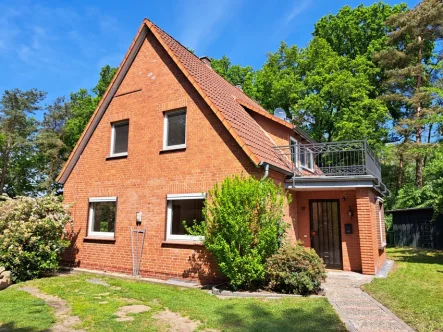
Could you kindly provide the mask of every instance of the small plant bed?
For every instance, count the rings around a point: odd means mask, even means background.
[[[396,262],[392,271],[386,279],[374,279],[371,283],[364,286],[364,290],[391,310],[408,324],[418,331],[443,331],[443,251],[424,250],[409,248],[387,248],[388,257]]]
[[[242,290],[240,289],[234,290],[227,284],[217,285],[212,287],[212,294],[219,296],[236,297],[268,298],[299,297],[305,296],[298,294],[286,294],[284,293],[271,291],[267,289],[247,290]],[[319,294],[312,294],[306,296],[313,297],[320,297],[324,296],[324,292],[320,292]]]
[[[198,330],[225,331],[345,331],[344,326],[331,306],[325,298],[313,298],[295,297],[270,300],[265,298],[220,299],[204,290],[185,288],[110,277],[105,277],[83,273],[76,273],[63,276],[35,280],[13,285],[0,293],[0,330],[4,327],[15,330],[43,331],[63,323],[59,319],[78,319],[76,325],[69,326],[71,331],[85,330],[90,331],[190,331]],[[66,304],[69,309],[61,315],[41,298],[31,295],[48,296],[54,301]]]

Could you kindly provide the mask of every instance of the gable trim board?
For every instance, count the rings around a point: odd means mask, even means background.
[[[135,37],[117,72],[114,77],[77,143],[68,159],[57,178],[57,182],[64,184],[67,180],[96,128],[103,116],[111,101],[114,97],[124,78],[132,64],[139,50],[149,31],[150,31],[185,76],[222,123],[234,139],[257,168],[264,164],[268,164],[276,170],[286,175],[292,174],[290,169],[282,162],[277,154],[273,150],[271,153],[276,154],[266,160],[256,155],[246,143],[220,109],[214,103],[208,95],[167,44],[157,29],[161,29],[145,18]],[[237,104],[242,107],[247,114],[246,108],[247,108],[268,118],[297,132],[295,126],[270,114],[265,110],[260,108],[245,100],[232,96]],[[177,41],[162,31],[165,34],[181,46]],[[305,135],[301,135],[309,141],[313,141],[308,137],[304,137]],[[251,116],[251,123],[255,123]],[[272,146],[272,141],[268,143]],[[213,72],[213,69],[207,68]],[[270,159],[274,158],[274,162]]]

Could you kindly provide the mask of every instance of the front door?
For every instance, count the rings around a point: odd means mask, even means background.
[[[341,230],[340,232],[339,204],[339,200],[310,200],[310,218],[311,240],[311,246],[315,249],[317,253],[324,261],[327,268],[342,269]]]

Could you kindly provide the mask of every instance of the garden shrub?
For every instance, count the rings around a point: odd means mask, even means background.
[[[56,270],[59,266],[59,259],[62,252],[70,243],[66,239],[65,225],[71,222],[71,217],[59,197],[47,196],[38,198],[24,197],[19,197],[12,199],[5,196],[0,196],[0,265],[12,271],[13,281],[22,281],[38,277],[42,273]]]
[[[280,248],[278,252],[269,258],[266,263],[268,286],[271,289],[278,292],[306,295],[313,293],[318,293],[320,290],[321,282],[325,280],[326,276],[325,267],[323,261],[317,254],[314,249],[306,248],[299,244],[294,245],[286,244]]]
[[[193,227],[190,232],[196,235],[201,235],[205,237],[203,241],[205,247],[215,258],[221,272],[226,276],[231,287],[235,289],[240,288],[248,289],[261,286],[265,278],[265,260],[276,252],[281,244],[288,224],[283,220],[284,212],[284,207],[288,200],[282,187],[277,185],[271,180],[258,180],[252,177],[238,176],[229,177],[209,191],[209,199],[205,202],[204,217],[205,221]]]

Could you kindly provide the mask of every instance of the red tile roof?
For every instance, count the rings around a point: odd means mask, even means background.
[[[290,166],[283,160],[281,160],[273,148],[275,145],[251,116],[245,108],[246,107],[284,125],[293,129],[294,126],[272,115],[238,88],[234,86],[223,78],[177,41],[157,26],[148,20],[146,20],[147,25],[172,57],[177,62],[181,65],[193,84],[197,84],[201,91],[205,100],[209,100],[226,121],[225,125],[233,129],[233,135],[237,134],[240,142],[245,151],[257,165],[261,162],[265,162],[285,170],[290,171]]]

